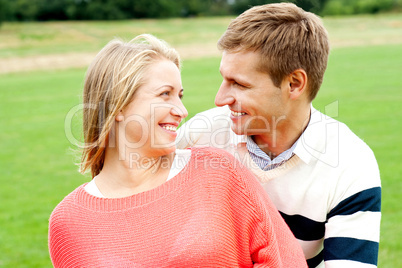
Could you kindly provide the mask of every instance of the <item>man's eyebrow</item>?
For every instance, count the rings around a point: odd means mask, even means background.
[[[251,83],[239,77],[235,77],[232,75],[226,75],[224,76],[222,72],[222,68],[219,68],[219,71],[222,77],[227,80],[229,81],[233,81],[247,87],[252,85],[251,84]]]

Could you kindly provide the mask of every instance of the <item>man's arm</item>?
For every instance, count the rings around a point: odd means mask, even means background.
[[[229,111],[227,107],[217,107],[197,114],[189,120],[178,129],[178,135],[176,139],[176,147],[179,149],[183,149],[196,146],[201,147],[209,146],[217,148],[224,148],[229,146],[230,140],[230,122]]]
[[[331,210],[328,214],[327,219],[324,244],[324,255],[325,267],[329,268],[338,267],[346,268],[351,267],[376,267],[378,258],[381,212],[381,188],[379,170],[374,156],[368,148],[361,157],[356,157],[342,176],[339,181],[335,196],[339,201]]]

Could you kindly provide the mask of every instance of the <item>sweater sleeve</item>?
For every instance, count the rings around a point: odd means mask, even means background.
[[[236,209],[240,210],[244,221],[249,218],[246,228],[246,232],[249,237],[250,253],[255,267],[292,267],[296,268],[301,267],[307,267],[304,255],[301,247],[268,196],[252,173],[233,158],[236,164],[234,171],[234,179],[240,180],[241,188],[242,193],[236,193],[236,196],[244,195],[246,200],[242,205],[236,205]]]
[[[374,155],[370,149],[366,147],[365,151],[361,153],[361,157],[352,159],[340,178],[338,183],[335,187],[334,197],[332,208],[327,215],[327,219],[324,246],[324,255],[325,267],[333,268],[338,267],[346,268],[351,267],[376,267],[377,263],[379,244],[381,212],[381,188],[379,170]]]
[[[51,261],[52,261],[53,267],[72,267],[73,265],[68,261],[66,256],[73,255],[75,251],[78,251],[79,245],[74,243],[70,235],[67,224],[65,224],[66,220],[65,214],[69,214],[65,208],[65,204],[69,202],[69,196],[67,196],[61,203],[56,206],[51,215],[49,219],[48,240],[49,253]]]

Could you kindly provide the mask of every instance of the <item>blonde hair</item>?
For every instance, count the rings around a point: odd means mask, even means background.
[[[320,18],[313,13],[307,12],[291,3],[279,3],[252,7],[240,15],[230,23],[227,30],[220,39],[217,46],[222,50],[232,51],[251,50],[261,53],[261,59],[257,69],[264,72],[268,73],[276,86],[279,87],[283,79],[293,71],[300,68],[306,71],[308,78],[307,88],[309,91],[309,99],[312,101],[315,97],[322,83],[327,64],[330,47],[327,32]]]
[[[143,77],[149,65],[160,59],[166,59],[172,61],[180,70],[180,58],[178,53],[166,43],[149,34],[144,34],[136,37],[129,42],[124,42],[118,39],[111,40],[97,55],[87,70],[83,93],[83,131],[85,144],[83,148],[80,166],[80,172],[84,173],[90,168],[93,177],[97,175],[102,170],[104,162],[106,145],[117,115],[122,110],[132,101],[135,92],[143,83]]]

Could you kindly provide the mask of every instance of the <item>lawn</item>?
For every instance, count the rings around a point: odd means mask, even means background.
[[[81,100],[82,83],[85,72],[85,68],[68,68],[64,70],[21,72],[0,75],[0,175],[0,267],[51,267],[47,247],[47,227],[49,215],[56,204],[66,195],[89,178],[78,174],[76,164],[78,155],[74,150],[71,137],[68,133],[70,119],[65,122],[68,114]],[[402,15],[369,17],[329,18],[324,20],[334,43],[324,83],[314,103],[315,107],[344,122],[373,149],[380,167],[383,189],[383,212],[380,249],[379,267],[402,267],[399,260],[402,252],[402,229],[400,225],[402,215],[400,191],[402,187],[402,144],[399,139],[402,128],[401,122],[402,116],[402,80],[400,75],[402,71]],[[206,39],[215,43],[231,18],[203,18],[187,20],[151,20],[112,22],[85,22],[42,23],[40,29],[36,23],[18,24],[4,24],[0,30],[0,58],[8,58],[71,52],[94,52],[116,35],[128,38],[132,35],[143,32],[151,32],[177,46],[192,46],[202,43]],[[189,118],[198,112],[214,106],[213,99],[221,80],[218,70],[220,58],[216,56],[184,58],[182,74],[185,91],[184,102],[189,111]],[[75,116],[72,121],[73,137],[79,139],[80,119]]]
[[[212,43],[214,45],[229,23],[231,18],[227,17],[218,17],[216,18],[172,19],[156,20],[145,19],[141,20],[114,21],[56,22],[16,23],[4,23],[0,29],[0,58],[5,58],[19,56],[26,56],[42,54],[66,53],[75,52],[90,52],[97,51],[101,48],[113,37],[118,37],[129,40],[135,36],[142,33],[151,33],[167,41],[173,46],[177,47],[194,45],[201,43]]]

